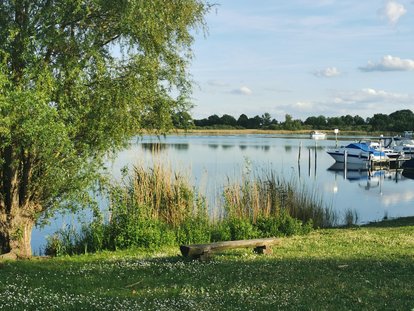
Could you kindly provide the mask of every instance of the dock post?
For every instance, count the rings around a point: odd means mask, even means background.
[[[338,146],[338,137],[337,136],[339,132],[339,129],[334,129],[335,136],[336,146],[337,148]]]
[[[315,145],[314,160],[314,175],[315,173],[314,177],[316,178],[317,172],[317,142],[315,139]]]
[[[347,150],[345,150],[344,153],[344,175],[346,180],[347,165],[347,159],[348,153],[347,155]]]

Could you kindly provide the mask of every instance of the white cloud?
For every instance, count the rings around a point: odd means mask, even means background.
[[[314,110],[315,106],[315,104],[311,102],[305,102],[301,101],[294,104],[293,103],[293,108],[297,111],[306,112],[310,112]]]
[[[244,95],[248,96],[252,94],[253,93],[251,89],[246,86],[243,86],[237,89],[234,89],[231,93],[239,95]]]
[[[374,71],[405,71],[414,70],[414,60],[408,59],[402,59],[398,57],[394,57],[390,55],[388,55],[383,57],[380,61],[375,63],[376,62],[369,61],[367,65],[359,68],[360,70],[369,72]]]
[[[316,71],[313,74],[317,77],[324,77],[328,78],[335,77],[341,75],[341,72],[335,67],[329,67],[322,70]]]
[[[401,17],[407,13],[407,11],[403,5],[395,1],[387,1],[384,8],[382,8],[381,12],[383,16],[387,19],[389,23],[394,25],[398,22]]]
[[[336,116],[349,114],[352,115],[359,115],[363,117],[367,117],[379,112],[388,114],[404,107],[407,109],[414,109],[414,96],[406,94],[396,93],[370,88],[360,89],[362,90],[348,91],[338,91],[334,92],[326,99],[318,101],[300,101],[293,104],[280,106],[285,112],[299,117],[305,119],[310,116],[324,115],[327,116]]]
[[[407,103],[413,100],[413,98],[406,94],[393,93],[382,90],[377,90],[370,88],[366,88],[364,89],[352,92],[342,92],[337,94],[332,101],[336,104],[340,104],[355,105],[373,103]]]

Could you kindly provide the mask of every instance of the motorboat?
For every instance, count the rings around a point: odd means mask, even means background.
[[[310,138],[315,139],[325,139],[326,137],[326,133],[321,132],[317,131],[312,131],[310,134]]]
[[[389,160],[385,152],[377,150],[369,146],[365,143],[351,143],[346,146],[342,146],[338,148],[326,151],[336,162],[358,164],[365,163],[370,164],[370,162],[385,162]]]
[[[414,156],[414,139],[409,138],[405,137],[394,137],[393,142],[393,147],[392,147],[395,152],[401,152],[408,156]]]
[[[382,147],[382,148],[386,149],[391,150],[395,153],[401,155],[399,156],[413,157],[414,155],[414,140],[410,131],[405,131],[403,136],[383,137],[382,135],[379,140],[379,141]]]
[[[403,156],[405,152],[401,151],[398,151],[393,148],[391,148],[387,142],[386,138],[381,137],[378,141],[372,140],[361,140],[360,143],[364,143],[368,145],[370,147],[378,151],[384,152],[387,157],[392,159],[396,159]]]

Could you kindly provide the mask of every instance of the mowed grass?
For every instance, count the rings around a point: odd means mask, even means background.
[[[306,236],[284,238],[281,245],[274,247],[273,255],[255,255],[248,249],[228,251],[218,254],[208,263],[186,260],[181,257],[177,248],[153,252],[144,251],[110,252],[91,255],[0,263],[0,310],[414,310],[414,217],[401,220],[350,229],[332,229],[318,230]]]

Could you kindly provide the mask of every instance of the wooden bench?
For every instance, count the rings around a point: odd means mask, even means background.
[[[273,245],[280,244],[281,238],[264,238],[262,239],[241,240],[233,241],[229,241],[203,244],[181,245],[180,248],[181,252],[184,257],[188,257],[194,259],[199,259],[202,261],[208,260],[213,252],[229,249],[240,248],[254,248],[254,251],[259,254],[271,254],[272,252],[271,246]]]

